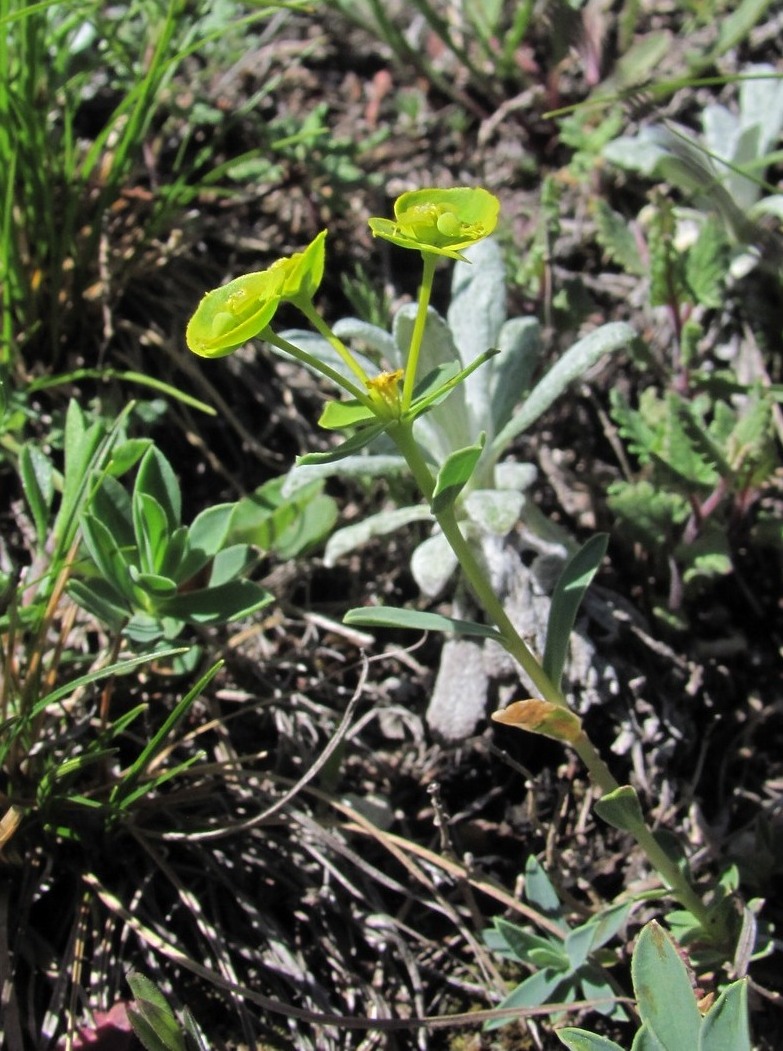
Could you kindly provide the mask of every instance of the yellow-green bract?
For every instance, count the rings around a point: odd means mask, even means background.
[[[309,301],[320,284],[324,269],[324,246],[326,231],[322,231],[304,250],[287,258],[278,260],[269,269],[240,276],[225,285],[209,292],[203,297],[186,330],[186,341],[189,349],[200,356],[212,358],[225,356],[262,332],[270,324],[279,305],[284,300]]]
[[[463,259],[461,251],[492,233],[496,225],[499,212],[499,200],[484,188],[455,187],[447,189],[423,189],[404,193],[396,201],[394,207],[395,221],[382,218],[370,218],[369,224],[374,235],[382,237],[399,246],[456,259]]]

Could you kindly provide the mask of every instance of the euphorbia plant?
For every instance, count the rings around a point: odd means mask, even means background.
[[[631,832],[670,889],[711,942],[724,944],[727,938],[725,909],[707,906],[646,825],[635,790],[618,784],[589,738],[578,716],[569,709],[560,686],[569,635],[581,600],[605,553],[606,537],[593,537],[568,563],[554,592],[544,654],[536,656],[515,628],[491,584],[482,561],[460,527],[454,507],[480,460],[486,436],[477,434],[470,445],[455,450],[435,469],[416,433],[416,419],[447,398],[454,389],[497,352],[489,347],[464,368],[457,361],[441,364],[421,379],[417,370],[435,270],[440,258],[462,259],[464,251],[493,232],[499,215],[499,200],[484,189],[463,188],[425,189],[403,194],[394,204],[394,219],[376,218],[369,220],[373,234],[421,255],[423,268],[416,315],[404,367],[371,375],[367,363],[351,352],[322,319],[312,303],[324,270],[325,233],[319,234],[305,250],[261,272],[243,276],[205,296],[187,328],[188,346],[204,357],[220,357],[256,336],[335,382],[349,398],[327,403],[319,422],[326,429],[344,432],[346,437],[335,449],[302,457],[299,463],[331,463],[354,454],[384,433],[396,444],[441,530],[457,558],[463,574],[487,616],[489,625],[422,612],[382,607],[349,611],[345,619],[351,624],[403,626],[495,638],[519,664],[537,695],[516,702],[494,716],[499,721],[554,738],[574,748],[603,794],[596,810],[612,825]],[[336,357],[328,361],[304,350],[277,334],[271,326],[278,307],[284,300],[295,305],[326,340]],[[612,337],[620,346],[634,335],[627,326],[613,326]]]

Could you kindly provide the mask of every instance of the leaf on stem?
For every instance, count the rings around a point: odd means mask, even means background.
[[[541,735],[570,744],[577,740],[582,732],[582,725],[579,717],[566,708],[541,699],[527,699],[514,702],[504,709],[492,713],[492,719],[497,722]]]
[[[431,503],[433,513],[438,514],[453,505],[459,494],[470,479],[483,450],[485,441],[485,434],[481,433],[476,444],[455,451],[449,455],[439,470],[438,473]]]
[[[354,626],[400,628],[424,631],[436,631],[488,638],[501,642],[501,636],[496,629],[476,622],[461,620],[429,612],[412,610],[395,607],[379,606],[375,607],[359,607],[348,611],[342,620],[346,624]]]
[[[594,804],[594,809],[603,820],[614,827],[624,831],[632,831],[645,821],[638,796],[634,788],[627,785],[618,788],[604,796]]]
[[[570,636],[583,598],[598,569],[605,554],[608,542],[608,534],[596,534],[581,547],[566,564],[558,580],[553,593],[547,627],[546,645],[542,663],[545,672],[556,686],[560,687]]]

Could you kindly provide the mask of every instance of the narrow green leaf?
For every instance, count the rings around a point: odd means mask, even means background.
[[[155,574],[164,560],[170,530],[177,527],[170,525],[170,520],[165,509],[156,498],[149,494],[137,489],[133,493],[132,508],[135,538],[141,567],[145,573]]]
[[[718,37],[711,53],[703,59],[703,65],[711,65],[712,61],[736,45],[749,33],[752,28],[760,22],[773,0],[744,0],[735,9],[717,21]]]
[[[131,579],[135,584],[146,592],[153,600],[174,595],[177,590],[177,584],[170,578],[157,574],[139,572],[135,566],[130,566],[129,571]]]
[[[688,1051],[699,1048],[701,1018],[686,967],[669,935],[656,921],[651,921],[644,928],[639,936],[632,960],[632,976],[640,1017],[666,1051]]]
[[[159,607],[161,614],[179,619],[191,624],[216,625],[223,624],[246,617],[267,605],[274,600],[274,596],[259,585],[248,580],[233,580],[218,585],[176,595],[170,598],[162,599]]]
[[[181,524],[181,490],[172,466],[160,450],[151,445],[143,457],[138,471],[134,488],[134,498],[139,494],[144,494],[154,499],[164,511],[170,529],[173,530]]]
[[[536,1007],[549,1002],[562,1002],[560,995],[560,989],[565,986],[562,970],[542,969],[523,981],[507,996],[497,1005],[497,1009],[523,1008]],[[492,1019],[484,1024],[484,1030],[489,1031],[508,1024],[513,1019],[509,1016]]]
[[[625,901],[605,908],[596,916],[583,925],[592,931],[592,938],[589,948],[589,952],[593,952],[608,943],[620,930],[627,921],[635,905],[634,901]]]
[[[176,647],[117,662],[99,670],[87,673],[57,688],[38,700],[32,708],[30,714],[33,718],[40,714],[58,701],[75,693],[87,685],[115,676],[127,674],[144,664],[148,664],[154,661],[161,661],[172,658],[187,652],[187,647]]]
[[[180,526],[169,535],[158,569],[160,575],[169,577],[179,584],[184,582],[181,573],[182,564],[188,549],[189,531],[186,526]]]
[[[102,577],[129,600],[133,601],[133,589],[130,577],[129,568],[125,555],[116,544],[114,537],[106,526],[91,514],[84,514],[81,524],[83,542],[88,553]]]
[[[127,975],[126,979],[136,1000],[148,1002],[157,1006],[164,1010],[170,1010],[167,1000],[154,983],[145,976],[137,972],[130,971]]]
[[[46,541],[49,529],[49,516],[54,495],[54,468],[47,456],[35,445],[27,443],[21,449],[19,457],[19,471],[25,496],[33,518],[38,541],[41,545]]]
[[[571,1051],[623,1051],[620,1045],[605,1037],[590,1033],[581,1029],[569,1027],[555,1030],[555,1034],[564,1045]]]
[[[474,372],[498,353],[497,348],[490,348],[479,356],[465,368],[454,374],[444,381],[441,377],[449,375],[452,369],[444,365],[440,366],[424,379],[427,384],[426,393],[422,393],[415,396],[409,411],[404,418],[413,420],[442,401]],[[433,385],[432,378],[435,373],[439,373],[440,385]],[[431,384],[433,389],[428,389]]]
[[[94,616],[107,627],[114,631],[120,631],[132,612],[129,603],[113,586],[108,580],[98,579],[88,582],[72,578],[66,589],[70,597],[83,609]]]
[[[526,899],[546,916],[555,922],[565,935],[569,934],[570,929],[563,917],[562,906],[556,891],[543,868],[534,855],[530,855],[527,860],[525,870],[524,892]]]
[[[553,593],[547,627],[546,644],[543,659],[543,668],[552,681],[559,689],[571,634],[579,608],[586,592],[596,573],[606,552],[608,541],[608,534],[596,534],[575,553],[565,566],[558,580]]]
[[[211,681],[223,665],[223,661],[218,661],[204,674],[178,703],[144,748],[139,756],[113,788],[110,797],[110,802],[113,806],[122,807],[124,802],[133,790],[140,778],[165,744],[166,740],[187,713],[194,702]],[[142,983],[147,980],[140,976],[136,976],[142,979]]]
[[[483,450],[485,441],[485,434],[481,433],[476,444],[452,452],[439,469],[431,503],[433,513],[437,514],[453,505],[459,494],[470,479]]]
[[[356,608],[348,611],[343,618],[343,622],[350,625],[372,627],[404,628],[413,630],[450,632],[455,634],[491,638],[501,642],[503,638],[496,629],[479,623],[461,620],[429,612],[411,610],[394,607],[378,606],[379,607]]]
[[[110,476],[117,478],[126,473],[143,457],[152,444],[152,439],[145,438],[143,439],[128,439],[116,446],[112,453],[107,469]]]
[[[297,458],[296,465],[303,465],[333,463],[354,454],[366,446],[386,430],[389,425],[390,421],[385,420],[367,425],[335,448],[323,453],[311,453]]]
[[[136,1005],[128,1005],[127,1014],[134,1032],[147,1051],[185,1051],[186,1046],[178,1023],[168,1007],[162,1008],[156,1004],[137,1001]]]
[[[211,1051],[203,1033],[189,1009],[185,1006],[182,1011],[182,1017],[183,1025],[196,1051]]]
[[[135,543],[132,515],[131,499],[125,487],[114,477],[106,476],[92,497],[88,511],[108,529],[120,549],[133,547]]]
[[[562,950],[562,942],[556,943],[553,938],[545,937],[533,933],[501,917],[496,917],[493,921],[494,929],[500,936],[505,944],[508,955],[522,963],[527,962],[533,950],[547,951],[553,954],[553,959],[557,960],[556,966],[562,969],[567,969],[569,964],[568,956]]]

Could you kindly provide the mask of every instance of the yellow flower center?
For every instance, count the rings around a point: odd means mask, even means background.
[[[481,223],[464,223],[458,215],[445,205],[431,203],[414,205],[402,212],[397,218],[397,227],[400,234],[439,247],[446,247],[453,243],[482,238],[485,232]]]
[[[403,370],[399,369],[391,372],[386,371],[373,378],[367,379],[366,383],[369,395],[375,406],[379,409],[381,414],[388,417],[399,416],[400,402],[399,384],[403,377]]]

